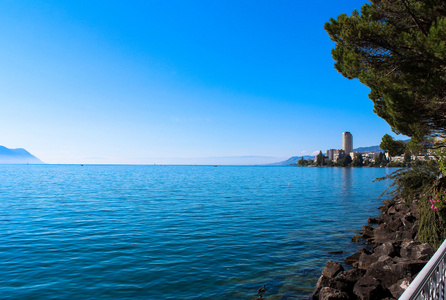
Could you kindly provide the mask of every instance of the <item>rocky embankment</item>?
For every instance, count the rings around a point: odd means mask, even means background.
[[[346,271],[341,263],[328,261],[319,279],[312,299],[328,300],[347,299],[375,300],[380,299],[398,299],[411,282],[435,252],[429,244],[421,244],[417,239],[418,225],[418,212],[415,204],[408,206],[401,202],[389,202],[380,208],[381,214],[378,220],[371,217],[368,221],[369,225],[364,225],[359,235],[352,238],[353,242],[359,239],[365,241],[365,247],[345,259],[344,263],[353,267]]]

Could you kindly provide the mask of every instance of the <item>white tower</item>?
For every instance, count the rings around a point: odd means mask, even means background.
[[[342,142],[343,147],[342,147],[345,152],[345,155],[350,155],[350,154],[353,150],[353,138],[351,133],[349,132],[344,132],[343,135],[343,144]]]

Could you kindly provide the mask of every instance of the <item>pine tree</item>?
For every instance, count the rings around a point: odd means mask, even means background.
[[[374,103],[374,111],[388,123],[394,132],[404,134],[420,140],[426,136],[446,136],[446,0],[403,0],[399,1],[383,0],[371,0],[371,4],[363,4],[360,14],[356,9],[350,16],[342,14],[326,23],[325,28],[331,38],[337,44],[331,53],[336,62],[335,67],[342,75],[349,79],[356,78],[371,89],[369,97]]]

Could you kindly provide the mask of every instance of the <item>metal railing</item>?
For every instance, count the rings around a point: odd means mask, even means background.
[[[398,300],[418,300],[437,299],[441,300],[446,299],[446,239],[433,256],[415,278]]]

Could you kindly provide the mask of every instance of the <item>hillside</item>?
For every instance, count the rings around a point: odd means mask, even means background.
[[[45,164],[41,160],[34,156],[24,149],[20,148],[16,149],[10,149],[3,146],[0,146],[0,164]]]
[[[376,146],[362,147],[360,147],[353,149],[353,152],[383,152],[383,151],[377,144]]]
[[[301,159],[303,157],[303,159],[313,159],[314,157],[315,156],[310,156],[306,155],[306,156],[294,156],[284,161],[279,162],[270,164],[268,165],[288,165],[297,164],[297,161]]]

